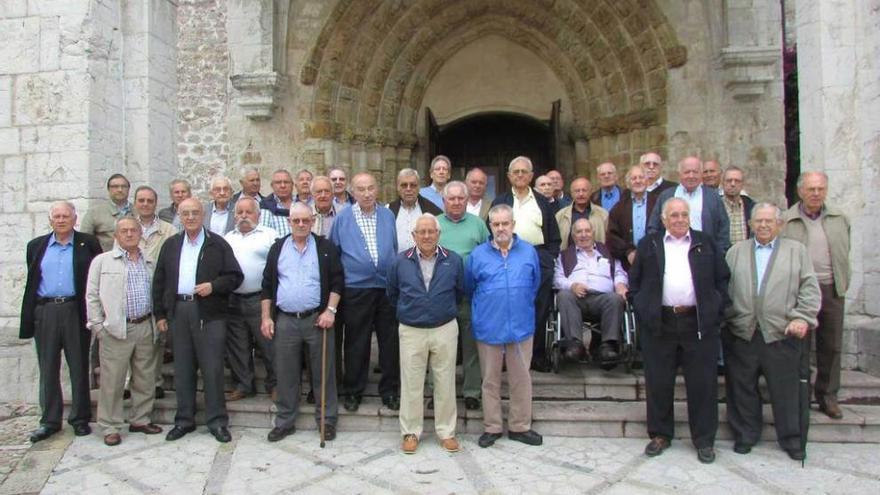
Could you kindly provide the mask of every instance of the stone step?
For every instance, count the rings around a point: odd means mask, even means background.
[[[535,400],[533,407],[533,428],[543,434],[574,437],[616,437],[647,438],[646,414],[644,401],[577,400]],[[841,442],[880,443],[880,405],[843,404],[844,419],[834,421],[813,408],[811,415],[810,440],[816,442]],[[365,397],[358,411],[352,414],[340,406],[338,429],[343,435],[345,431],[400,431],[397,413],[384,407],[378,398]],[[231,427],[272,427],[276,410],[275,406],[266,395],[260,394],[254,397],[226,404]],[[483,431],[482,412],[466,410],[459,400],[458,411],[458,431],[477,434]],[[153,421],[162,424],[173,424],[176,400],[173,392],[169,392],[166,397],[155,402]],[[297,421],[297,429],[313,430],[317,427],[314,420],[315,406],[306,404],[304,396]],[[689,438],[686,403],[680,402],[675,404],[676,434],[679,438]],[[765,441],[775,439],[770,406],[764,406],[765,429],[762,436]],[[719,409],[721,424],[718,439],[731,439],[731,433],[726,423],[726,405],[721,403]],[[425,432],[433,432],[432,411],[426,411]],[[203,396],[197,395],[198,410],[203,411]],[[197,422],[202,424],[204,420],[202,412],[197,415]],[[93,390],[92,401],[96,407],[97,393]],[[506,416],[507,400],[503,404]],[[126,409],[131,401],[125,401]]]
[[[644,400],[645,396],[644,376],[641,370],[626,372],[622,366],[608,372],[589,365],[570,365],[563,368],[558,374],[532,372],[533,390],[533,398],[538,399],[555,400],[559,399],[574,400],[612,400],[621,401]],[[845,403],[869,403],[880,404],[880,379],[859,371],[843,370],[841,377],[841,388],[838,399]],[[170,363],[163,366],[164,386],[167,390],[173,390],[173,367]],[[371,369],[368,385],[364,396],[377,396],[378,373],[373,373]],[[265,370],[258,364],[256,371],[256,390],[262,393],[265,389]],[[683,401],[686,395],[683,376],[679,375],[676,381],[676,400]],[[719,400],[725,398],[724,378],[719,376]],[[228,368],[226,372],[226,389],[232,391],[233,383]],[[502,397],[508,397],[506,382],[502,390]],[[457,380],[460,387],[462,376],[459,368]],[[199,379],[198,390],[202,390],[202,383]],[[308,390],[309,385],[304,382],[304,387]]]

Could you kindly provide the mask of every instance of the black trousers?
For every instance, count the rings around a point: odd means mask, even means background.
[[[353,289],[345,288],[343,297],[345,301],[344,370],[341,395],[362,396],[368,382],[372,332],[376,332],[379,350],[379,364],[382,374],[378,389],[380,396],[399,396],[400,384],[399,355],[399,340],[395,308],[391,306],[384,289],[377,288],[361,289]]]
[[[230,297],[230,312],[226,340],[226,351],[230,369],[236,389],[249,395],[255,392],[254,352],[261,358],[265,366],[267,374],[265,384],[266,392],[271,393],[275,386],[276,380],[273,365],[272,341],[265,338],[260,331],[261,319],[261,303],[259,295],[251,297],[241,297],[233,293]]]
[[[651,438],[658,436],[671,440],[674,436],[674,392],[676,373],[679,366],[683,369],[686,386],[688,417],[692,442],[698,448],[713,446],[718,426],[718,399],[717,362],[720,345],[718,333],[697,335],[697,318],[695,313],[674,315],[664,311],[661,334],[657,335],[644,332],[642,338],[646,388],[648,433]]]
[[[51,303],[39,304],[35,309],[35,332],[34,337],[40,374],[39,381],[39,400],[42,412],[40,424],[50,428],[60,428],[62,423],[63,401],[62,389],[60,381],[61,357],[62,351],[68,366],[71,383],[72,403],[68,416],[68,423],[72,425],[87,424],[91,419],[91,411],[89,389],[89,356],[90,334],[82,329],[82,317],[79,313],[78,302],[70,301],[60,304]]]
[[[173,336],[174,364],[174,380],[177,402],[177,412],[175,416],[175,425],[187,428],[195,425],[197,372],[200,368],[204,382],[205,416],[207,425],[210,429],[229,425],[224,394],[224,368],[223,363],[227,325],[225,318],[208,321],[200,319],[197,301],[177,301],[174,315],[170,320],[170,330]]]
[[[845,299],[836,295],[832,284],[820,284],[821,300],[821,307],[817,316],[818,325],[815,331],[817,376],[815,380],[814,391],[817,401],[823,403],[825,395],[836,399],[840,386],[841,362],[841,355],[844,315]]]
[[[535,332],[533,342],[533,347],[532,362],[546,359],[546,326],[552,301],[552,285],[554,273],[554,269],[555,257],[543,246],[537,246],[536,249],[539,259],[541,267],[541,281],[535,302]]]
[[[753,445],[759,441],[763,425],[762,402],[758,387],[758,377],[763,375],[769,389],[777,439],[783,449],[800,449],[799,396],[799,371],[804,343],[798,339],[790,337],[767,344],[760,330],[756,330],[750,342],[740,338],[725,330],[722,335],[727,362],[726,370],[727,418],[738,443]]]

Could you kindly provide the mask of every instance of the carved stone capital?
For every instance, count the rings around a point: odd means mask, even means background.
[[[777,64],[781,59],[781,47],[741,47],[732,46],[722,49],[720,58],[726,81],[726,88],[736,100],[749,100],[757,98],[764,94],[767,84],[777,79]]]
[[[253,72],[249,73],[232,75],[230,79],[234,88],[239,91],[236,101],[250,120],[267,120],[271,118],[276,107],[276,98],[286,85],[286,77],[276,72]]]

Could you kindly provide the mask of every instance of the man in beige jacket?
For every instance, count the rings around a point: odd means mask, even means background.
[[[820,304],[819,287],[807,249],[800,242],[778,237],[783,224],[781,209],[771,203],[760,203],[753,208],[750,225],[755,237],[738,242],[727,253],[726,258],[731,274],[729,292],[732,302],[725,312],[727,326],[722,335],[726,363],[727,417],[735,438],[734,452],[746,455],[760,438],[762,429],[762,408],[758,385],[758,374],[763,374],[770,392],[777,441],[793,460],[803,460],[805,456],[804,445],[801,440],[799,386],[800,376],[808,376],[808,348],[800,340],[808,338],[808,330],[815,327]]]
[[[560,250],[566,249],[572,239],[572,224],[580,218],[587,218],[593,226],[593,240],[604,244],[609,214],[607,210],[596,204],[589,202],[592,191],[590,180],[584,177],[579,177],[571,182],[570,187],[572,203],[556,212],[555,216],[558,224],[561,237]]]
[[[152,321],[151,284],[154,268],[154,261],[145,256],[139,245],[142,235],[141,225],[133,217],[123,217],[116,222],[115,237],[117,248],[96,257],[90,266],[86,292],[88,326],[101,342],[100,361],[101,377],[98,404],[98,424],[104,431],[104,443],[110,447],[121,443],[120,431],[123,425],[123,392],[127,370],[132,369],[130,386],[132,399],[129,431],[150,434],[161,433],[162,429],[149,421],[154,401],[155,370],[158,353],[156,334]]]

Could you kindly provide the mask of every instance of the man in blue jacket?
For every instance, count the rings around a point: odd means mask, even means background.
[[[344,373],[340,396],[345,396],[344,407],[351,412],[358,410],[368,379],[372,332],[376,331],[379,350],[379,363],[382,373],[378,388],[384,405],[393,410],[399,409],[399,389],[400,383],[397,324],[393,308],[386,294],[388,269],[397,255],[398,247],[394,214],[388,208],[378,205],[376,199],[378,190],[375,178],[368,173],[359,173],[352,178],[352,192],[357,200],[354,205],[339,212],[330,232],[329,239],[339,248],[344,271],[345,287],[342,299],[345,303],[344,318]]]
[[[541,445],[542,436],[531,429],[531,414],[532,386],[529,371],[534,333],[535,311],[535,300],[541,280],[541,265],[535,248],[514,234],[513,209],[504,203],[490,208],[488,219],[493,238],[475,248],[469,256],[465,273],[465,290],[472,302],[472,327],[478,350],[482,374],[484,432],[477,443],[484,448],[493,445],[502,435],[502,416],[500,394],[502,367],[506,364],[510,395],[508,431],[510,439],[533,445]]]
[[[455,386],[455,373],[458,330],[457,308],[463,297],[463,267],[461,258],[455,253],[439,246],[440,224],[435,216],[425,213],[417,219],[411,233],[416,245],[399,255],[388,271],[388,297],[398,311],[402,392],[399,418],[403,437],[402,449],[405,454],[415,453],[422,430],[424,381],[427,365],[430,362],[433,379],[434,413],[435,430],[443,448],[450,452],[459,452],[460,446],[455,437],[457,414]]]

